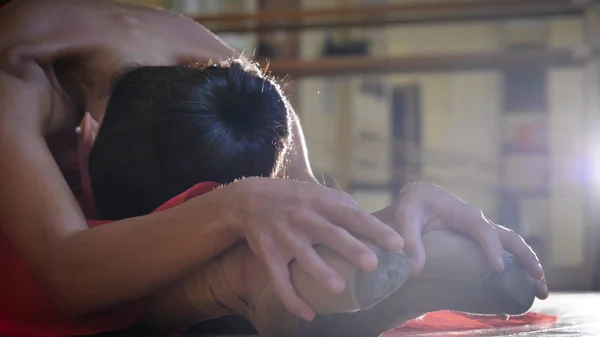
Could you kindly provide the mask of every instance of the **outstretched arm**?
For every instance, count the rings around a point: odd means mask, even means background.
[[[3,57],[9,54],[31,58],[41,65],[45,66],[53,64],[56,60],[67,58],[71,60],[81,57],[88,58],[108,50],[117,55],[126,55],[126,62],[142,63],[147,61],[151,62],[171,60],[161,58],[172,51],[167,48],[160,49],[163,43],[142,35],[147,40],[143,47],[146,51],[150,44],[156,44],[156,58],[146,53],[137,53],[124,38],[130,39],[139,34],[139,30],[159,26],[172,30],[167,35],[181,38],[175,38],[177,50],[172,53],[177,53],[176,62],[183,62],[234,57],[235,52],[214,34],[201,25],[189,19],[157,9],[125,3],[105,0],[84,1],[74,0],[19,0],[4,7],[0,12],[0,68],[5,67],[7,60]],[[122,60],[109,53],[109,59],[100,61],[109,63],[114,62],[118,65]],[[130,60],[132,54],[136,59]],[[148,60],[143,58],[149,56]]]
[[[74,6],[75,1],[61,0],[52,1],[34,0],[21,0],[10,3],[0,11],[0,34],[1,38],[0,43],[0,64],[7,71],[6,65],[12,66],[12,60],[7,60],[7,56],[20,56],[20,50],[27,49],[28,57],[32,57],[39,63],[44,65],[51,64],[56,58],[86,51],[91,47],[100,45],[111,39],[104,34],[98,34],[101,30],[110,31],[106,26],[107,20],[91,16],[85,5],[79,2],[79,6]],[[65,16],[69,16],[69,20],[65,20]]]

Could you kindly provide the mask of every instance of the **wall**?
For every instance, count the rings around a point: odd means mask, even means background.
[[[492,72],[467,72],[463,73],[439,73],[383,76],[377,77],[390,88],[396,85],[417,84],[421,86],[421,101],[423,112],[422,134],[424,148],[430,150],[424,158],[433,164],[425,165],[423,173],[428,180],[443,184],[463,198],[478,203],[493,216],[495,211],[496,198],[490,186],[497,184],[497,172],[483,172],[473,164],[455,163],[449,166],[440,166],[435,152],[464,154],[486,163],[492,167],[497,166],[499,136],[495,120],[499,111],[500,76]],[[361,77],[354,77],[350,81],[352,89],[346,95],[351,102],[351,111],[340,111],[340,102],[335,102],[344,79],[308,79],[300,81],[300,111],[305,126],[311,159],[317,171],[326,171],[335,176],[341,170],[350,170],[349,176],[361,181],[375,183],[388,180],[391,174],[389,167],[390,140],[389,129],[390,101],[367,96],[360,92]],[[392,55],[410,55],[428,53],[445,53],[465,51],[487,51],[499,48],[499,43],[492,38],[497,35],[497,26],[490,24],[447,25],[396,27],[390,27],[383,32],[387,40],[387,52]],[[336,140],[342,133],[337,124],[345,116],[351,119],[352,130],[368,128],[377,130],[388,142],[376,146],[360,143],[355,135],[350,141],[356,152],[380,157],[379,161],[388,167],[387,171],[363,172],[355,166],[343,162],[342,154],[343,144]],[[302,33],[303,56],[307,58],[317,57],[324,34],[320,32]],[[370,193],[356,195],[362,206],[368,209],[375,209],[387,200],[384,196]]]
[[[588,114],[586,110],[585,83],[584,71],[576,69],[554,69],[549,72],[548,86],[550,102],[550,120],[551,180],[551,195],[549,209],[549,258],[555,266],[579,266],[585,263],[584,257],[585,226],[594,225],[585,223],[584,204],[589,191],[584,184],[583,167],[584,160],[588,154],[586,120]],[[565,46],[582,43],[582,24],[576,20],[556,20],[552,25],[550,40],[552,46]]]
[[[464,199],[480,206],[494,219],[497,215],[499,178],[501,135],[500,120],[502,85],[502,74],[491,71],[471,71],[473,72],[436,73],[380,76],[376,77],[390,88],[396,85],[417,84],[421,86],[422,124],[423,146],[426,150],[423,172],[424,179],[442,184]],[[584,72],[580,69],[553,69],[548,72],[548,88],[550,123],[550,197],[547,203],[526,205],[529,210],[524,216],[525,220],[545,224],[532,229],[539,232],[548,239],[548,262],[553,266],[581,266],[584,262],[583,244],[586,226],[584,207],[586,194],[578,166],[586,155],[586,118],[584,90]],[[389,179],[389,141],[378,145],[361,144],[353,133],[359,128],[378,129],[382,139],[389,139],[389,116],[391,107],[389,98],[375,98],[362,94],[360,90],[361,77],[314,79],[299,80],[300,111],[306,132],[310,156],[316,171],[324,171],[333,175],[347,176],[375,183]],[[437,53],[482,52],[499,51],[502,47],[502,26],[494,23],[447,24],[397,27],[390,27],[384,30],[387,42],[387,53],[394,55],[413,55]],[[574,19],[554,19],[548,24],[547,37],[551,48],[571,47],[581,42],[581,21]],[[318,56],[324,36],[323,32],[302,33],[302,57],[313,58]],[[364,209],[375,210],[390,200],[385,193],[361,192],[354,195]],[[452,162],[442,166],[433,158],[440,152],[467,155],[483,164]],[[388,170],[362,170],[351,162],[361,156],[374,156],[387,166]],[[355,153],[350,155],[350,166],[344,152],[353,147]],[[351,129],[349,137],[339,125],[349,125]],[[339,141],[344,136],[348,144]]]
[[[310,160],[316,174],[324,173],[335,177],[341,175],[338,155],[342,150],[338,141],[340,130],[339,126],[342,115],[340,111],[339,85],[346,79],[328,78],[308,78],[297,81],[298,101],[296,108],[301,118],[302,123],[306,126],[304,131],[310,153]],[[313,59],[319,57],[325,40],[325,32],[321,30],[308,30],[299,34],[300,58],[305,59]],[[328,8],[335,4],[337,0],[302,0],[302,6],[309,9]]]
[[[475,203],[484,209],[492,218],[496,217],[498,200],[494,191],[498,184],[499,151],[500,147],[499,119],[502,78],[499,73],[474,71],[458,73],[436,73],[380,76],[370,79],[382,82],[390,89],[396,85],[418,84],[421,88],[423,146],[426,150],[424,157],[423,178],[446,186],[462,198]],[[389,97],[375,97],[363,94],[360,89],[363,77],[346,78],[312,78],[298,81],[299,110],[305,130],[311,160],[316,172],[323,172],[330,175],[345,188],[344,183],[352,179],[375,183],[384,182],[391,176],[390,164],[389,119],[391,106]],[[546,202],[526,205],[527,211],[523,212],[524,221],[545,224],[531,229],[545,235],[548,241],[549,263],[561,267],[579,266],[586,262],[582,247],[586,231],[593,224],[587,223],[584,205],[589,194],[582,180],[581,166],[591,146],[586,126],[589,116],[585,93],[585,71],[576,69],[553,69],[548,72],[548,87],[550,123],[550,199]],[[352,33],[379,37],[378,54],[401,55],[414,55],[435,53],[486,52],[499,51],[502,46],[502,27],[494,23],[454,23],[395,27],[379,30],[364,30]],[[549,22],[548,39],[551,48],[564,48],[582,43],[582,23],[575,19],[554,19]],[[301,34],[301,58],[315,58],[319,56],[325,36],[324,31],[308,31]],[[354,194],[357,200],[365,209],[374,210],[385,205],[390,197],[384,193],[363,192]],[[473,163],[450,161],[442,165],[438,163],[439,153],[454,153],[468,156],[486,164],[485,169]],[[358,139],[357,132],[365,129],[378,130],[383,142],[366,143]],[[311,8],[328,7],[339,4],[340,0],[303,0],[303,6]],[[382,165],[374,170],[362,169],[355,162],[367,157],[377,159]],[[160,6],[163,0],[128,0],[134,2]]]
[[[423,173],[423,179],[441,184],[451,190],[463,199],[478,205],[494,219],[497,215],[497,196],[500,142],[499,117],[501,107],[502,77],[500,73],[488,71],[472,71],[470,72],[432,73],[417,75],[393,75],[388,78],[389,84],[418,83],[422,89],[422,145],[425,151]],[[391,27],[386,30],[389,46],[389,54],[403,56],[426,54],[440,54],[494,52],[502,49],[501,33],[502,26],[495,23],[453,23],[409,26],[405,27]],[[448,156],[454,154],[470,160],[449,160]]]
[[[551,166],[550,175],[551,179],[549,207],[549,235],[550,259],[554,264],[562,266],[581,265],[583,261],[583,251],[581,247],[584,237],[584,204],[586,191],[583,182],[582,165],[585,154],[585,131],[583,96],[583,89],[584,79],[582,70],[560,69],[555,69],[550,72],[550,79],[548,84],[550,95],[550,134]]]

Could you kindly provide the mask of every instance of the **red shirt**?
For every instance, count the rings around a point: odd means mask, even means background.
[[[140,305],[114,310],[82,320],[70,320],[61,314],[50,295],[42,286],[29,267],[20,257],[4,233],[0,230],[0,336],[7,337],[57,337],[95,334],[103,332],[119,330],[129,327],[138,322],[142,309]],[[158,208],[155,212],[161,211],[178,205],[191,198],[211,191],[217,187],[217,183],[200,183],[189,190],[177,196]],[[91,220],[87,222],[90,227],[98,226],[111,221],[95,221]]]

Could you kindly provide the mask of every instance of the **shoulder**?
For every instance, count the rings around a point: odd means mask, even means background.
[[[52,110],[53,90],[45,71],[37,64],[30,60],[21,60],[14,63],[10,69],[5,71],[0,69],[0,134],[9,137],[16,135],[24,136],[36,134],[42,136],[46,131],[51,120]]]

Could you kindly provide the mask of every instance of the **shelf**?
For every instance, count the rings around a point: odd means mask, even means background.
[[[529,51],[525,52],[464,54],[408,56],[394,57],[359,56],[325,58],[310,60],[288,59],[276,59],[269,62],[262,62],[262,66],[266,68],[274,75],[279,77],[290,76],[295,79],[305,77],[317,77],[370,74],[413,73],[484,70],[525,69],[552,67],[572,67],[583,66],[583,60],[574,57],[569,50],[557,50],[555,51]]]
[[[370,27],[392,24],[407,24],[473,20],[487,20],[532,17],[543,17],[577,15],[582,15],[584,7],[573,1],[564,0],[467,0],[443,1],[439,0],[434,2],[416,2],[401,4],[379,4],[366,6],[313,10],[287,11],[266,11],[254,13],[234,13],[206,16],[197,16],[193,18],[215,32],[225,32],[248,33],[278,30],[296,30],[350,27]]]

